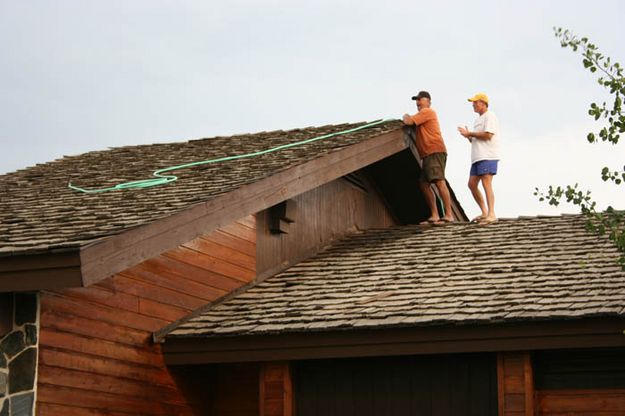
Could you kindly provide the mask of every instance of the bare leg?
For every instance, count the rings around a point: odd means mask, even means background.
[[[482,183],[486,195],[486,199],[488,207],[488,213],[486,217],[489,220],[495,220],[496,218],[495,212],[494,208],[495,200],[494,192],[492,186],[493,175],[489,174],[481,175]]]
[[[479,182],[482,177],[478,176],[470,176],[468,184],[469,189],[471,190],[472,194],[480,209],[484,218],[488,216],[488,212],[481,193],[478,187]]]
[[[451,202],[450,193],[445,180],[437,180],[435,184],[440,194],[443,201],[443,205],[445,214],[444,217],[446,220],[453,221],[454,217],[451,208]]]
[[[424,196],[431,213],[429,219],[437,222],[440,218],[436,204],[435,197],[432,189],[430,183],[422,181],[420,181],[419,184],[421,190]]]

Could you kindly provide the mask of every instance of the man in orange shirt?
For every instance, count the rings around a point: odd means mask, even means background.
[[[445,178],[445,168],[447,156],[447,151],[441,134],[440,127],[436,113],[431,107],[431,95],[426,91],[421,91],[411,98],[415,101],[419,112],[413,115],[404,114],[403,121],[405,125],[416,125],[416,147],[422,160],[422,166],[419,185],[429,207],[431,213],[429,218],[420,224],[440,224],[453,222],[450,195]],[[435,196],[431,184],[436,186],[443,201],[444,217],[439,217]]]

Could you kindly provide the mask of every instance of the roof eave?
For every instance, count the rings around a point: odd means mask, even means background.
[[[48,289],[57,289],[67,287],[80,287],[83,283],[82,278],[79,247],[57,251],[33,253],[22,255],[14,255],[2,257],[0,264],[0,292],[30,291]]]
[[[201,337],[167,337],[162,347],[166,363],[170,365],[180,365],[256,361],[268,361],[402,355],[528,350],[563,348],[625,347],[625,318],[609,317],[597,317],[563,320],[547,320],[505,323],[449,325],[391,328],[285,333],[272,335]]]

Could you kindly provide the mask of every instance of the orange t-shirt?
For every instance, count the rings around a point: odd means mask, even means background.
[[[416,126],[416,147],[421,158],[424,158],[434,153],[447,153],[447,150],[443,140],[436,112],[430,108],[424,108],[411,117]]]

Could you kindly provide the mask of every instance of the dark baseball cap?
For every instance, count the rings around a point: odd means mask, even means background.
[[[426,91],[421,91],[415,96],[411,97],[412,100],[419,100],[419,99],[424,97],[427,98],[431,100],[431,98],[430,94]]]

